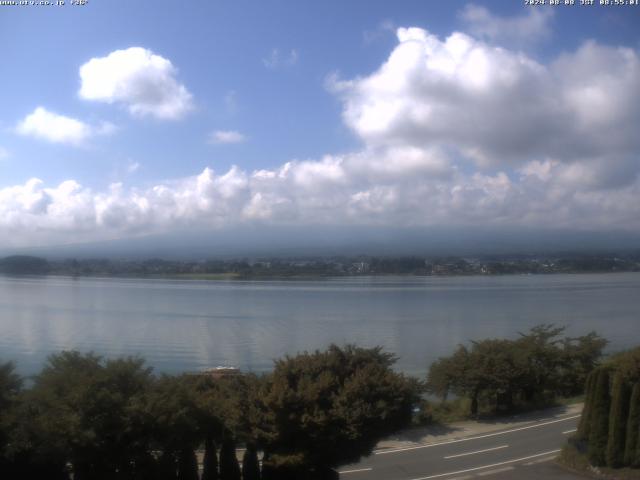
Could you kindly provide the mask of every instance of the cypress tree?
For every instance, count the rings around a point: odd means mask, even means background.
[[[219,480],[218,469],[218,463],[216,447],[215,443],[209,435],[205,441],[205,451],[203,461],[203,469],[202,480]]]
[[[628,385],[625,378],[621,373],[617,373],[614,377],[612,391],[611,404],[609,420],[609,428],[606,458],[608,466],[615,468],[621,467],[624,463],[626,432],[626,426],[628,418],[629,409],[630,393]]]
[[[636,457],[636,453],[640,448],[639,440],[640,430],[640,382],[636,382],[633,387],[631,395],[629,414],[627,421],[625,450],[624,457],[624,464],[628,466],[639,466],[640,463]]]
[[[585,389],[585,401],[576,436],[580,440],[587,440],[589,436],[593,399],[595,391],[594,383],[598,370],[591,371],[587,377]]]
[[[610,374],[609,369],[605,368],[599,368],[595,382],[595,389],[590,417],[590,429],[589,433],[587,454],[591,463],[596,466],[602,466],[606,464],[606,459],[607,441],[609,426],[610,394],[609,390]]]
[[[242,474],[243,480],[260,480],[260,471],[258,459],[256,446],[252,443],[248,444],[243,457],[243,461]]]
[[[241,474],[235,450],[235,444],[233,440],[228,438],[223,441],[220,454],[220,480],[241,480]]]
[[[178,463],[178,480],[199,480],[197,459],[194,450],[191,448],[183,448],[180,453]]]
[[[177,467],[175,457],[172,453],[164,452],[160,457],[158,461],[158,480],[176,480],[177,476]]]

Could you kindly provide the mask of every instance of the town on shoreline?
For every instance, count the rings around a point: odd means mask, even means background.
[[[8,256],[0,259],[0,273],[8,274],[86,276],[162,277],[209,280],[224,279],[279,278],[397,275],[438,276],[528,274],[633,272],[640,272],[640,251],[608,253],[567,253],[536,255],[491,255],[463,257],[454,256],[438,257],[416,256],[368,256],[296,257],[268,257],[221,259],[177,260],[155,258],[141,259],[78,258],[50,259],[25,255]]]

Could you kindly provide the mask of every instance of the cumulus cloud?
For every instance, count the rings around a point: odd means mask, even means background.
[[[54,113],[49,111],[43,107],[37,107],[32,113],[27,115],[23,120],[19,122],[15,129],[16,133],[24,136],[28,136],[54,143],[68,144],[77,146],[83,144],[90,138],[97,135],[105,135],[113,133],[117,127],[107,122],[97,125],[90,125],[74,118]]]
[[[469,33],[481,38],[496,42],[503,42],[507,44],[515,43],[520,45],[526,42],[545,40],[551,35],[550,23],[554,15],[553,8],[529,8],[524,15],[512,17],[503,17],[493,14],[484,7],[469,3],[460,13],[460,17],[466,25]]]
[[[612,166],[637,162],[640,137],[633,131],[640,123],[640,91],[633,87],[640,79],[640,59],[636,51],[628,48],[603,46],[589,41],[575,52],[565,54],[551,64],[543,65],[523,54],[490,45],[457,31],[443,40],[421,28],[401,28],[397,30],[398,44],[385,63],[371,75],[350,80],[330,79],[330,85],[344,100],[343,117],[347,125],[369,145],[387,146],[398,145],[420,148],[436,145],[455,150],[481,167],[516,167],[530,161],[552,158],[562,162],[608,163]]]
[[[274,168],[250,171],[235,167],[221,173],[208,168],[196,175],[140,189],[117,182],[104,191],[94,191],[71,180],[51,187],[36,179],[0,190],[0,235],[23,243],[49,237],[32,232],[73,234],[75,240],[160,232],[189,226],[222,227],[253,223],[276,225],[336,225],[529,227],[640,230],[640,136],[636,135],[640,124],[640,63],[637,50],[589,42],[545,65],[521,53],[499,48],[457,31],[443,40],[418,27],[397,30],[398,43],[384,63],[371,74],[353,79],[332,78],[330,84],[343,103],[343,119],[363,143],[356,151],[288,162]]]
[[[80,67],[81,86],[79,92],[81,99],[122,104],[126,106],[131,114],[139,116],[151,116],[165,120],[173,120],[181,118],[193,108],[193,97],[186,87],[176,79],[177,71],[170,60],[141,47],[132,47],[127,49],[114,51],[104,57],[93,58]]]
[[[214,144],[228,144],[241,143],[245,141],[246,139],[245,135],[237,131],[229,130],[219,130],[210,133],[208,137],[208,142]]]
[[[235,166],[221,174],[207,168],[197,175],[143,189],[127,187],[121,183],[112,184],[106,191],[94,191],[71,180],[48,187],[41,180],[31,179],[24,184],[0,189],[0,234],[18,244],[29,244],[58,235],[73,235],[74,241],[161,232],[188,227],[228,227],[258,222],[279,225],[323,224],[330,225],[438,226],[445,225],[508,226],[537,226],[588,229],[607,228],[640,229],[640,182],[637,178],[626,186],[606,191],[585,187],[583,177],[590,174],[578,164],[567,165],[551,161],[532,163],[525,166],[515,176],[504,173],[463,172],[453,167],[444,172],[439,157],[443,152],[409,152],[397,151],[375,151],[371,150],[316,160],[288,162],[275,169],[247,172]],[[391,158],[398,163],[395,170],[385,166]],[[377,162],[381,170],[369,168]]]

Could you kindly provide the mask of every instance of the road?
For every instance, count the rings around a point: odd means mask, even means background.
[[[569,415],[565,417],[545,419],[518,427],[462,438],[400,448],[380,450],[356,464],[340,467],[340,478],[344,480],[458,480],[476,478],[554,478],[563,479],[582,478],[565,472],[549,463],[557,454],[566,441],[567,437],[575,431],[579,415]]]

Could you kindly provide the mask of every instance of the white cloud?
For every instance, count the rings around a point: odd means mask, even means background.
[[[385,63],[371,75],[350,80],[329,79],[330,86],[342,96],[344,103],[343,117],[348,126],[368,145],[387,146],[440,147],[454,151],[481,166],[518,166],[530,161],[551,158],[561,162],[574,162],[628,164],[640,148],[640,138],[634,129],[640,124],[640,91],[634,87],[640,80],[640,59],[637,52],[628,48],[603,46],[593,42],[586,43],[575,52],[565,54],[551,64],[543,65],[523,54],[488,45],[458,31],[443,40],[420,28],[399,28],[398,44]]]
[[[235,167],[220,173],[207,169],[196,175],[140,189],[117,182],[104,191],[93,191],[72,180],[51,187],[36,179],[0,190],[0,236],[24,244],[69,235],[77,241],[166,231],[186,227],[224,227],[250,223],[277,225],[337,225],[529,227],[640,230],[640,91],[640,61],[637,51],[589,42],[545,65],[523,54],[492,46],[460,32],[441,39],[420,28],[398,29],[398,44],[384,63],[370,75],[344,80],[334,77],[328,82],[342,99],[344,120],[362,141],[362,147],[352,152],[286,162],[276,168],[248,171]],[[238,132],[213,132],[212,137],[230,139],[237,138]]]
[[[551,35],[550,24],[555,12],[552,8],[528,8],[525,14],[513,17],[501,17],[493,14],[484,7],[472,4],[468,4],[460,13],[460,17],[467,26],[469,33],[484,39],[510,44],[514,42],[519,45],[526,45],[526,42],[536,42],[548,40]]]
[[[270,69],[275,69],[281,67],[289,67],[297,64],[299,58],[299,54],[296,49],[292,49],[288,52],[282,52],[277,48],[273,48],[269,54],[269,55],[262,59],[264,66]]]
[[[2,160],[7,159],[10,155],[9,151],[3,147],[0,146],[0,160]]]
[[[237,131],[229,130],[218,130],[210,133],[208,137],[208,142],[215,144],[230,144],[241,143],[245,141],[246,139],[245,135]]]
[[[81,86],[79,92],[80,98],[109,103],[120,103],[126,105],[131,114],[141,116],[149,115],[161,119],[175,120],[180,118],[193,109],[193,96],[176,78],[177,70],[169,60],[141,47],[132,47],[124,50],[117,50],[104,57],[93,58],[80,67]]]
[[[43,107],[37,107],[34,111],[19,122],[15,129],[16,133],[25,136],[29,136],[54,143],[68,144],[77,146],[83,144],[90,138],[97,135],[107,135],[113,133],[117,127],[107,122],[104,122],[98,125],[90,125],[79,120],[69,117],[51,112]]]
[[[208,168],[197,175],[140,189],[114,183],[106,191],[93,191],[72,180],[50,187],[34,178],[24,184],[0,189],[0,235],[22,245],[62,238],[81,241],[169,231],[181,228],[221,228],[254,223],[277,225],[380,225],[400,227],[458,225],[491,227],[512,226],[588,229],[640,230],[640,180],[637,176],[625,185],[609,189],[594,188],[593,177],[599,173],[583,163],[566,164],[551,160],[527,164],[514,176],[500,170],[493,173],[465,172],[453,165],[446,165],[446,152],[394,149],[370,150],[312,160],[288,162],[275,169],[249,172],[236,167],[219,174]]]

